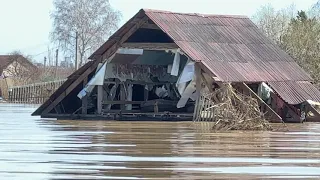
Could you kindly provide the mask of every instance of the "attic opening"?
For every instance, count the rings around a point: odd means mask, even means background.
[[[145,23],[135,32],[127,39],[126,43],[169,43],[174,43],[174,41],[165,33],[151,20],[150,19]]]
[[[166,34],[161,30],[159,29],[154,29],[140,28],[125,42],[129,43],[138,42],[142,42],[147,43],[145,42],[158,43],[173,43],[173,40]]]

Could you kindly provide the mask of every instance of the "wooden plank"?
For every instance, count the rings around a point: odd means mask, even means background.
[[[139,20],[119,41],[115,41],[113,45],[100,56],[95,58],[99,58],[100,59],[96,59],[94,63],[70,85],[69,86],[65,91],[65,92],[62,93],[52,102],[50,104],[47,108],[44,109],[43,114],[47,114],[59,103],[77,86],[83,81],[85,77],[86,77],[96,69],[99,63],[107,59],[117,52],[117,50],[123,42],[125,42],[136,30],[140,28],[140,27],[144,22],[148,20],[148,17],[145,16],[145,17]]]
[[[201,77],[201,67],[200,69],[199,63],[195,63],[195,68],[196,84],[196,100],[194,112],[193,118],[195,121],[197,117],[199,112],[199,104],[201,92],[201,82],[202,84]],[[200,115],[201,117],[201,113],[200,111]]]
[[[144,23],[141,27],[141,28],[148,29],[160,30],[160,29],[156,24]]]
[[[108,110],[103,112],[105,113],[103,114],[112,113],[121,113],[119,112],[124,113],[139,113],[142,111],[138,110]]]
[[[147,101],[149,97],[149,90],[145,88],[147,87],[145,85],[144,87],[144,100]]]
[[[130,104],[142,104],[146,102],[144,101],[130,101],[123,100],[119,101],[104,101],[103,104],[117,104],[121,105]]]
[[[103,86],[99,85],[97,87],[97,113],[100,114],[102,113],[102,109],[103,97]]]
[[[126,83],[124,83],[120,85],[120,99],[121,101],[125,101],[126,99],[126,92],[125,94],[126,90]],[[125,110],[125,104],[121,104],[120,107],[121,110]]]
[[[120,46],[123,48],[136,49],[153,50],[165,50],[178,49],[179,47],[174,43],[124,43]]]
[[[82,114],[87,114],[88,99],[88,95],[85,95],[82,99]],[[88,82],[88,77],[85,77],[84,81],[83,82],[83,87],[85,87]]]
[[[117,89],[119,85],[118,82],[114,85],[115,86],[110,89],[110,93],[113,93],[108,96],[110,97],[107,97],[107,99],[113,101],[115,97]],[[108,104],[105,109],[108,110],[112,109],[111,108],[111,104]],[[115,91],[112,91],[113,90]]]
[[[124,81],[124,82],[136,85],[155,85],[153,86],[157,85],[161,85],[172,84],[171,82],[148,82],[138,81],[126,80],[128,81]],[[119,82],[111,81],[107,81],[109,80],[103,82],[106,84],[116,84]]]
[[[138,19],[134,26],[129,30],[128,30],[126,34],[119,39],[121,40],[115,40],[115,42],[112,46],[112,47],[107,50],[102,56],[102,59],[106,59],[108,58],[116,52],[119,47],[121,47],[121,43],[122,44],[137,30],[149,19],[147,16],[146,16],[141,19]]]
[[[127,100],[128,101],[132,101],[133,93],[133,85],[128,83],[126,83],[127,93],[126,101]],[[125,108],[127,109],[125,110],[132,110],[132,104],[127,104]]]

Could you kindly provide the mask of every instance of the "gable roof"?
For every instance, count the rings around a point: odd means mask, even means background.
[[[153,22],[177,44],[186,55],[195,61],[201,62],[206,67],[219,79],[226,82],[250,82],[273,81],[312,81],[311,77],[300,67],[294,61],[291,57],[264,35],[248,17],[242,16],[209,15],[176,13],[165,11],[142,9],[112,36],[110,37],[108,41],[95,52],[91,57],[92,58],[96,55],[101,55],[110,47],[134,25],[137,18],[147,17]]]
[[[202,63],[212,74],[222,81],[229,82],[254,82],[293,81],[311,81],[311,77],[296,64],[293,59],[270,40],[261,32],[248,17],[242,16],[189,14],[176,13],[164,11],[141,9],[138,13],[122,26],[99,48],[88,58],[92,60],[68,77],[67,81],[43,104],[31,115],[40,115],[46,110],[51,109],[47,107],[55,102],[59,103],[72,90],[64,91],[83,82],[86,72],[93,72],[98,65],[101,59],[109,58],[130,36],[135,31],[140,28],[141,22],[146,19],[150,20],[172,39],[183,52],[189,57],[195,61]],[[319,90],[316,96],[320,97]]]
[[[23,65],[28,68],[36,69],[37,67],[34,65],[27,59],[21,55],[0,55],[0,74],[2,74],[3,70],[7,68],[9,65],[15,61],[17,61],[22,65]]]

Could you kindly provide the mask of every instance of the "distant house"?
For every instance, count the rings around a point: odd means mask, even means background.
[[[0,96],[7,96],[4,94],[6,94],[8,87],[13,86],[23,85],[28,83],[35,77],[36,77],[38,70],[38,68],[34,65],[26,58],[21,55],[16,54],[18,55],[0,55],[0,92],[2,92]]]

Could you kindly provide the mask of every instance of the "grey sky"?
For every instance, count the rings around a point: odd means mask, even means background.
[[[32,55],[35,60],[40,61],[47,55],[47,50],[50,43],[49,38],[49,33],[51,29],[51,22],[49,14],[53,7],[52,0],[0,0],[0,54],[6,54],[18,49],[25,54]],[[298,9],[306,10],[318,0],[198,0],[194,1],[184,0],[109,0],[113,7],[121,11],[123,15],[122,24],[134,15],[139,9],[144,8],[165,10],[181,12],[191,12],[211,14],[234,14],[252,16],[259,7],[269,3],[277,9],[284,8],[294,3]]]

